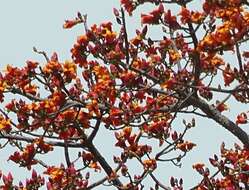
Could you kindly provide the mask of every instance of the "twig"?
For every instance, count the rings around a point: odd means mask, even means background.
[[[0,134],[0,139],[4,139],[13,140],[22,141],[30,143],[33,143],[35,139],[35,138],[20,136],[22,135],[14,135],[4,134]],[[65,143],[64,142],[52,141],[45,141],[45,143],[46,143],[53,146],[61,147],[65,147]],[[78,143],[68,142],[67,146],[71,148],[82,148],[82,143]]]
[[[94,128],[92,132],[88,138],[88,141],[92,142],[97,133],[99,129],[99,127],[101,123],[101,118],[102,117],[98,118]]]
[[[36,47],[33,47],[33,51],[36,53],[40,54],[44,56],[47,62],[49,62],[50,61],[45,51],[38,51]]]
[[[125,45],[126,62],[127,67],[129,64],[129,47],[128,36],[126,27],[125,14],[123,8],[121,8],[121,16],[123,28],[124,35]]]

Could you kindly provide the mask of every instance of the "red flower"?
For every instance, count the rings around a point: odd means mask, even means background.
[[[184,152],[190,151],[194,146],[195,146],[197,145],[191,142],[185,141],[185,142],[177,144],[177,148]]]
[[[181,22],[184,24],[188,23],[191,19],[191,14],[189,10],[183,7],[182,6],[181,12],[178,14],[181,15]]]
[[[121,0],[121,4],[123,5],[125,9],[129,14],[131,16],[133,11],[135,8],[135,7],[131,0]]]
[[[234,73],[231,69],[229,63],[223,71],[223,76],[225,84],[225,86],[229,86],[233,81],[235,77]]]
[[[244,51],[243,53],[243,57],[248,58],[249,58],[249,51]]]
[[[247,116],[245,112],[243,112],[241,113],[237,116],[236,124],[238,125],[239,124],[246,124],[247,122]]]
[[[224,112],[222,111],[228,110],[228,106],[224,103],[217,101],[216,104],[216,109],[220,112]]]
[[[122,116],[120,115],[124,112],[118,108],[113,107],[110,111],[110,115],[111,117],[114,116]]]
[[[204,164],[200,163],[196,163],[198,164],[194,164],[193,167],[192,165],[193,169],[197,169],[195,170],[201,174],[205,173],[204,172],[204,168],[203,170]]]
[[[11,160],[16,163],[19,163],[21,159],[21,156],[19,152],[17,151],[15,152],[14,153],[14,154],[9,157],[9,160]]]
[[[154,159],[147,159],[149,160],[144,160],[143,163],[145,171],[146,170],[152,170],[156,169],[157,165],[156,160]]]
[[[141,14],[141,20],[142,24],[155,24],[157,20],[155,18],[153,15]]]
[[[164,22],[170,26],[168,27],[172,29],[176,29],[180,28],[180,26],[178,22],[177,21],[176,16],[172,16],[171,14],[171,10],[168,10],[168,11],[164,13]]]
[[[163,14],[164,10],[164,8],[162,4],[160,4],[159,7],[148,14],[141,14],[141,20],[142,24],[158,24],[162,14]]]

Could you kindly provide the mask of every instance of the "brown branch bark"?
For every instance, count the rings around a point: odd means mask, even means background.
[[[105,159],[92,143],[93,142],[89,142],[88,141],[87,146],[89,150],[94,156],[97,160],[101,166],[107,174],[108,176],[112,176],[111,175],[114,171],[110,166]],[[122,185],[121,181],[117,178],[114,178],[116,179],[112,179],[114,180],[112,181],[115,186],[119,189],[121,189],[123,185]]]
[[[90,185],[85,189],[83,190],[89,190],[94,188],[102,184],[106,181],[108,180],[108,176],[105,177],[95,182]],[[119,164],[115,170],[115,172],[118,172],[120,169],[123,163],[122,161],[120,164],[119,162]]]
[[[64,150],[64,154],[67,165],[67,167],[70,167],[71,165],[70,156],[69,155],[68,144],[67,140],[64,141],[65,145]]]
[[[92,132],[89,136],[88,139],[89,142],[92,142],[95,137],[96,136],[100,126],[101,122],[101,118],[98,118],[93,131]]]
[[[235,136],[248,148],[249,148],[249,138],[248,134],[232,121],[220,113],[215,107],[208,104],[205,101],[198,98],[196,98],[192,96],[188,100],[189,103],[194,106],[198,108],[203,112],[210,118],[214,120],[230,132]]]
[[[203,112],[211,119],[212,119],[218,123],[230,132],[240,140],[245,146],[249,148],[249,138],[248,134],[232,121],[220,113],[215,107],[210,105],[203,100],[195,97],[193,96],[189,96],[184,103],[185,104],[180,107],[181,109],[183,108],[191,105],[198,108]],[[154,91],[161,94],[168,94],[163,90],[153,88],[151,88],[150,91]],[[174,111],[171,107],[171,110],[169,109],[161,109],[160,111]]]

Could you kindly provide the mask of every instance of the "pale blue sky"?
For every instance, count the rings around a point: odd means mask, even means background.
[[[112,12],[112,7],[119,7],[119,0],[109,0],[105,1],[95,0],[76,0],[72,1],[60,0],[45,0],[41,1],[27,0],[23,1],[11,0],[0,0],[0,20],[1,26],[0,33],[0,69],[3,70],[6,64],[11,64],[16,66],[20,66],[24,64],[26,60],[31,59],[43,62],[44,60],[42,57],[32,52],[32,47],[35,46],[40,50],[46,51],[50,55],[54,50],[58,53],[60,60],[70,59],[70,49],[77,36],[83,32],[83,28],[78,26],[71,30],[62,30],[63,21],[74,17],[78,11],[88,14],[88,25],[95,23],[99,23],[110,20],[115,21]],[[170,176],[183,177],[186,188],[192,187],[200,178],[192,168],[192,164],[196,162],[203,162],[207,163],[209,158],[215,153],[219,153],[219,146],[223,140],[228,144],[233,144],[234,138],[226,131],[220,127],[217,127],[217,124],[208,120],[198,119],[196,128],[192,129],[192,133],[188,133],[187,137],[198,145],[183,161],[183,167],[180,169],[173,166],[169,163],[164,165],[160,165],[157,174],[164,183],[169,184],[169,180]],[[26,175],[20,170],[13,166],[13,163],[8,163],[0,161],[0,169],[5,173],[11,170],[17,179],[25,179]],[[111,163],[112,157],[108,157],[112,152],[112,147],[103,146],[108,138],[108,133],[104,133],[95,143],[100,148],[102,148],[104,154]],[[129,32],[134,34],[135,26],[140,26],[138,17],[129,18]],[[0,160],[6,160],[10,150],[0,151]],[[46,158],[55,164],[60,154],[59,153],[51,158]],[[235,115],[231,111],[226,114],[234,120]],[[179,128],[183,125],[179,122],[174,124]],[[192,116],[186,116],[185,120],[191,120]],[[155,31],[152,35],[156,35]]]

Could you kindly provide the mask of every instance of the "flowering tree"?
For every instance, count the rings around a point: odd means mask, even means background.
[[[32,177],[24,183],[15,184],[11,173],[7,174],[0,173],[2,180],[1,189],[7,190],[11,189],[30,190],[38,189],[46,184],[47,189],[93,189],[106,184],[111,185],[113,189],[125,190],[132,189],[183,189],[183,180],[172,176],[167,182],[158,180],[156,173],[158,163],[171,162],[178,167],[182,159],[197,145],[185,138],[185,133],[191,133],[190,129],[196,125],[194,117],[206,117],[214,121],[239,139],[240,144],[235,144],[234,149],[228,149],[222,143],[220,153],[208,159],[216,171],[213,175],[204,164],[196,163],[193,167],[203,178],[193,189],[248,189],[249,177],[249,136],[240,126],[247,123],[248,110],[239,110],[234,121],[222,114],[228,109],[227,100],[231,99],[245,105],[249,100],[249,61],[249,52],[245,45],[248,39],[249,23],[248,0],[202,0],[202,9],[195,10],[193,4],[197,2],[193,0],[121,0],[121,8],[113,10],[119,30],[115,32],[112,23],[108,22],[88,27],[86,16],[79,13],[75,19],[65,21],[63,27],[67,29],[79,25],[85,29],[85,33],[79,36],[71,50],[72,60],[61,62],[55,52],[51,57],[34,47],[34,51],[45,58],[45,64],[29,60],[22,69],[8,65],[6,71],[0,75],[0,100],[4,106],[0,110],[0,137],[3,148],[10,144],[17,149],[9,157],[10,161],[28,170],[32,170]],[[110,165],[95,144],[95,139],[100,137],[104,129],[116,140],[112,147],[119,147],[119,154],[110,155],[115,163]],[[132,15],[134,10],[146,3],[151,5],[151,12],[141,14],[142,29],[136,29],[136,36],[130,37],[127,31],[126,17]],[[59,163],[55,166],[41,160],[39,156],[48,154],[58,147],[64,153],[65,163]],[[192,119],[183,120],[183,128],[180,132],[174,128],[176,117],[180,112]],[[150,29],[160,25],[157,38],[150,37]],[[143,168],[135,173],[131,172],[130,163],[131,159],[135,161],[137,168]],[[39,164],[45,169],[40,176],[34,169]],[[224,60],[227,53],[234,55],[234,60]],[[149,178],[155,183],[149,186],[146,182]],[[71,154],[71,149],[78,150],[78,155]],[[176,13],[165,7],[173,6]],[[95,177],[99,171],[103,178]]]

